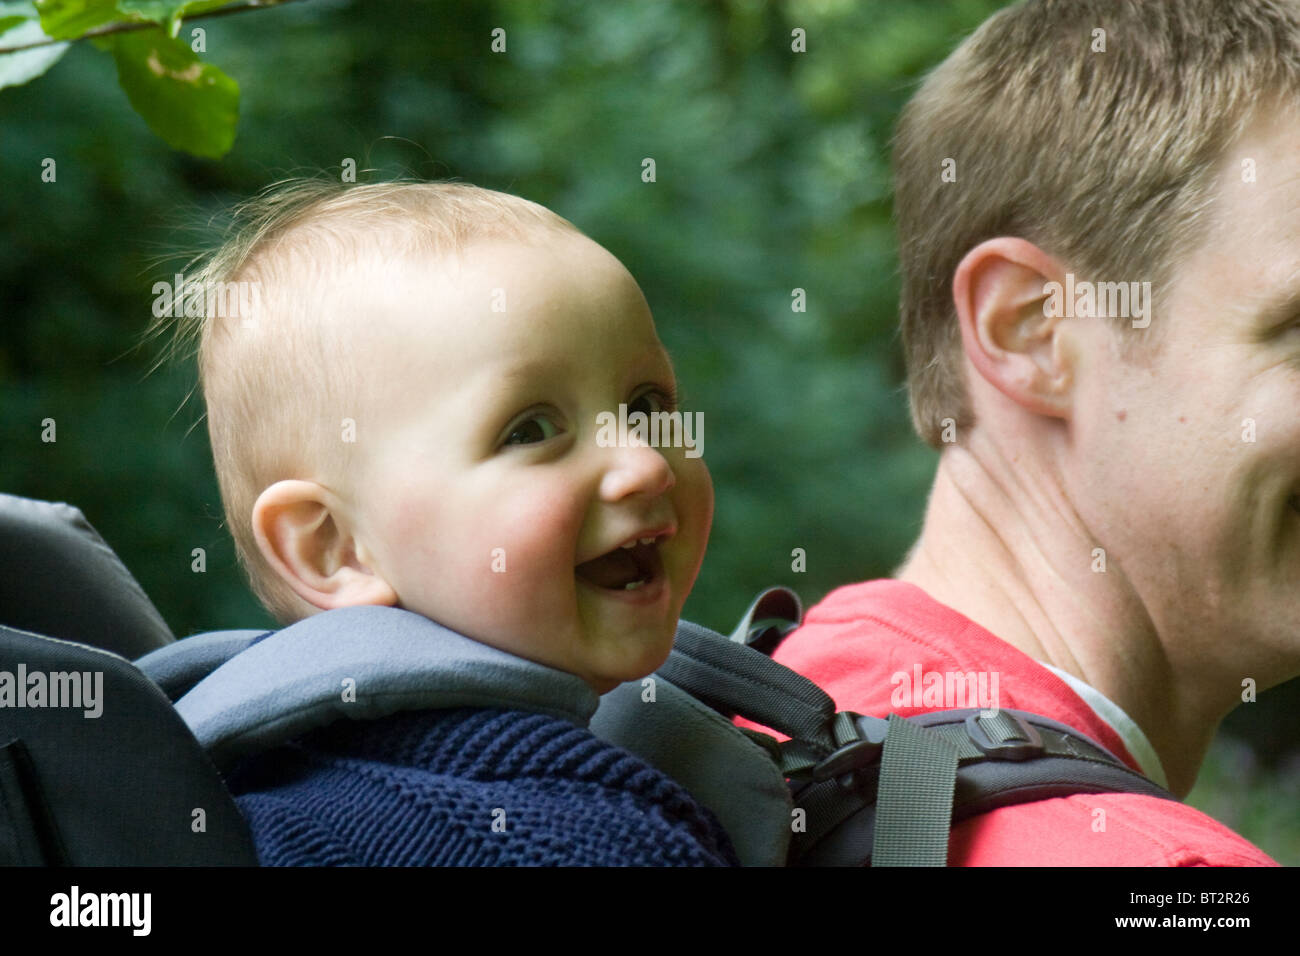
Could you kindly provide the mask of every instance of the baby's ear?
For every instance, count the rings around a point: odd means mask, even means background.
[[[274,571],[301,597],[311,605],[323,609],[363,605],[395,606],[398,597],[388,582],[358,559],[355,541],[347,531],[342,504],[337,497],[319,484],[300,480],[284,480],[269,486],[259,496],[253,508],[252,527],[261,554]]]

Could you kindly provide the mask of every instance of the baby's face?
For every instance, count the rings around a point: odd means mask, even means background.
[[[351,516],[362,559],[394,589],[401,606],[508,652],[576,674],[601,692],[656,670],[670,651],[677,620],[702,561],[712,517],[713,490],[704,462],[678,447],[602,447],[597,441],[599,413],[671,410],[676,380],[644,299],[630,275],[608,252],[584,237],[560,235],[530,245],[506,241],[475,244],[462,258],[391,266],[384,291],[352,305],[355,318],[374,327],[373,352],[355,357],[369,377],[363,413],[357,417],[357,453],[363,464],[350,489]]]

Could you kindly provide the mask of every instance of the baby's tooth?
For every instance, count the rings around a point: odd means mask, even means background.
[[[646,581],[635,581],[625,585],[625,590],[635,590],[645,585]]]
[[[636,546],[637,541],[632,541],[621,545],[621,549],[630,549]]]
[[[652,535],[651,537],[645,537],[639,539],[640,544],[645,545],[653,543],[655,539]]]

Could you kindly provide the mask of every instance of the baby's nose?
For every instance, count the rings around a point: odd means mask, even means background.
[[[610,454],[607,466],[601,482],[601,495],[604,500],[615,501],[632,495],[641,494],[651,498],[663,495],[675,485],[676,478],[667,460],[656,448],[639,444],[629,444],[628,446],[609,449]]]

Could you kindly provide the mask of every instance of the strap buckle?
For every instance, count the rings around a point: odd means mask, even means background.
[[[816,764],[812,771],[813,780],[819,782],[843,777],[865,768],[879,759],[883,748],[889,722],[880,718],[850,713],[858,738],[839,747]]]
[[[968,716],[964,724],[967,735],[978,748],[991,759],[1014,761],[1022,761],[1042,755],[1045,751],[1042,739],[1037,730],[1019,715],[1011,711],[1002,710],[992,717],[982,716],[985,721],[1005,721],[1001,725],[992,727],[999,737],[996,741],[980,721],[982,714],[976,713]],[[1008,726],[1005,722],[1010,721],[1012,726]]]

